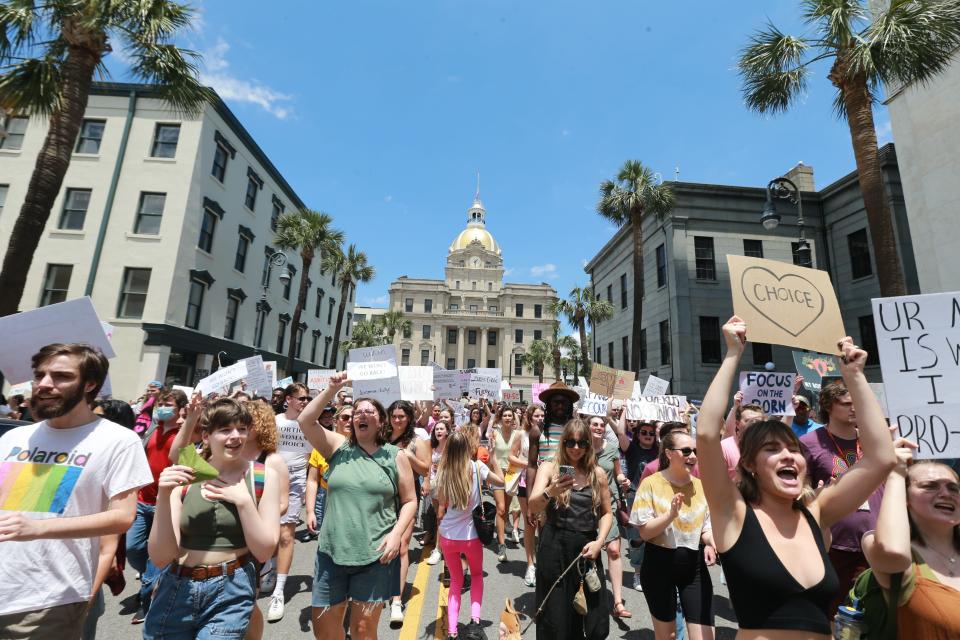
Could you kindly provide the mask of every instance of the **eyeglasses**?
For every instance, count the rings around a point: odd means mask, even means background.
[[[564,446],[569,449],[575,448],[586,449],[589,447],[590,443],[588,440],[584,439],[579,440],[571,438],[564,440]]]
[[[653,430],[645,430],[641,429],[640,431],[639,429],[639,434],[643,436],[655,436],[656,432]]]
[[[370,409],[366,410],[359,410],[355,411],[355,415],[358,414],[366,415],[368,416],[377,415],[377,411],[373,409]]]
[[[670,450],[675,451],[679,451],[684,457],[689,456],[697,453],[697,450],[694,446],[693,448],[689,447],[684,447],[680,448],[670,448]]]

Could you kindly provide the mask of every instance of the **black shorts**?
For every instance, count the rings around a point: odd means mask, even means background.
[[[520,485],[519,485],[517,489],[516,497],[520,498],[527,498],[527,490],[526,486]]]
[[[683,547],[669,549],[647,542],[641,567],[640,576],[643,593],[652,617],[661,621],[668,622],[676,619],[678,592],[684,619],[690,623],[714,626],[714,618],[712,607],[713,590],[711,578],[706,566],[702,546],[696,551]]]

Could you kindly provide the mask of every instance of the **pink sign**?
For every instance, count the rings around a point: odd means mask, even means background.
[[[549,388],[551,383],[532,383],[532,392],[533,402],[541,402],[540,397],[539,398],[541,392]]]

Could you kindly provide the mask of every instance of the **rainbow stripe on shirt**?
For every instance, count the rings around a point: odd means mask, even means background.
[[[13,447],[0,463],[0,510],[24,512],[63,514],[84,468],[91,457],[90,453],[43,451],[38,448],[28,449]]]

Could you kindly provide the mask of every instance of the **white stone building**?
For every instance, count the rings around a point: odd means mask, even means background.
[[[301,258],[289,251],[285,265],[271,268],[264,304],[260,305],[277,216],[306,206],[227,106],[218,98],[195,117],[184,117],[168,109],[149,85],[95,84],[73,158],[33,260],[20,307],[22,311],[89,294],[102,320],[116,327],[112,340],[118,356],[111,361],[111,379],[116,397],[136,398],[149,380],[190,385],[217,367],[218,352],[223,363],[258,353],[284,367],[290,338],[298,340],[299,355],[293,370],[299,373],[328,361],[341,289],[316,263],[300,328],[290,327],[300,281]],[[9,135],[0,142],[0,251],[5,251],[47,129],[47,120],[10,117],[5,124]],[[261,308],[265,314],[264,326],[255,337]],[[287,286],[280,279],[286,269],[293,277]],[[345,317],[343,333],[349,333],[349,317]],[[353,290],[346,311],[352,313]]]

